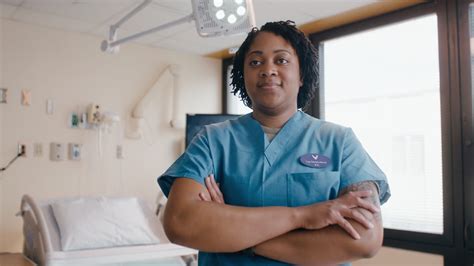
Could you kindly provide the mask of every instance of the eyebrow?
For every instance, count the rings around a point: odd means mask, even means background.
[[[254,51],[250,51],[247,55],[248,56],[252,54],[262,55],[263,53],[262,51],[258,50],[252,50]],[[276,49],[278,50],[274,50],[273,53],[276,53],[285,52],[289,54],[292,54],[289,50],[285,49]]]

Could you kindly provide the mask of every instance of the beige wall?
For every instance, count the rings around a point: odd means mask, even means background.
[[[443,256],[424,253],[393,248],[383,247],[374,258],[361,260],[354,263],[353,262],[353,266],[377,266],[381,265],[386,266],[444,266],[444,261]]]
[[[3,20],[3,58],[0,62],[3,66],[3,85],[10,89],[9,103],[0,107],[1,144],[2,158],[6,159],[16,152],[17,143],[22,142],[27,144],[27,158],[21,158],[5,173],[0,181],[0,211],[2,223],[0,229],[0,251],[20,251],[22,242],[21,219],[13,215],[17,212],[22,194],[30,194],[39,199],[52,197],[78,195],[98,195],[138,195],[153,203],[159,189],[155,179],[177,158],[184,135],[184,129],[174,129],[169,127],[171,91],[160,91],[155,96],[155,104],[147,109],[150,130],[146,139],[140,140],[120,139],[122,131],[117,127],[103,139],[103,155],[100,159],[97,150],[97,132],[92,130],[72,129],[68,127],[68,115],[94,102],[102,105],[102,109],[117,112],[124,121],[129,117],[133,107],[137,102],[154,83],[165,66],[171,63],[180,65],[182,69],[182,87],[178,109],[183,119],[185,113],[217,113],[221,111],[221,61],[150,47],[132,44],[122,45],[120,53],[113,55],[102,53],[99,48],[101,38],[82,34],[66,32]],[[76,142],[84,145],[82,162],[71,161],[53,162],[49,160],[49,142]],[[32,105],[28,107],[20,105],[21,89],[29,89],[32,93]],[[44,154],[40,157],[33,157],[33,143],[42,143]],[[123,146],[125,159],[119,161],[115,156],[115,148],[120,142]],[[54,100],[54,115],[46,115],[46,99]]]

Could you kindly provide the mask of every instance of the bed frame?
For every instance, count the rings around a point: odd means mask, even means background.
[[[126,263],[133,266],[133,262],[157,262],[152,265],[160,265],[160,261],[169,266],[173,258],[181,258],[181,265],[195,265],[197,251],[192,249],[173,244],[168,240],[163,230],[161,222],[144,201],[140,200],[140,204],[146,217],[150,220],[151,229],[160,240],[160,244],[148,245],[140,245],[73,251],[62,251],[61,248],[59,229],[53,214],[51,203],[58,201],[75,199],[79,198],[63,198],[40,201],[36,201],[30,195],[23,195],[21,203],[20,214],[23,219],[23,227],[24,241],[23,254],[39,265],[53,266],[66,265],[105,265],[115,263]],[[163,207],[159,199],[158,204],[157,212]],[[176,263],[172,265],[180,265]]]

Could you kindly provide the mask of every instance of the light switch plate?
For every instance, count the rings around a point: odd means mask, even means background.
[[[33,146],[33,156],[36,157],[42,157],[43,155],[43,144],[41,143],[34,143]]]
[[[52,99],[48,99],[46,102],[46,112],[48,115],[52,115],[54,112],[54,103]]]

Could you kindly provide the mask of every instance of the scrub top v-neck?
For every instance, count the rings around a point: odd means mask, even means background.
[[[205,186],[204,180],[211,172],[220,186],[226,204],[249,207],[280,206],[297,207],[336,198],[341,190],[352,184],[364,181],[374,181],[378,186],[381,204],[385,202],[390,195],[388,184],[384,174],[366,152],[351,129],[314,118],[298,110],[284,125],[270,142],[258,121],[248,114],[233,120],[207,126],[195,136],[186,150],[166,172],[158,178],[158,183],[167,196],[174,180],[181,177],[193,179]],[[286,264],[258,256],[251,256],[245,253],[199,253],[199,265],[286,265]]]

